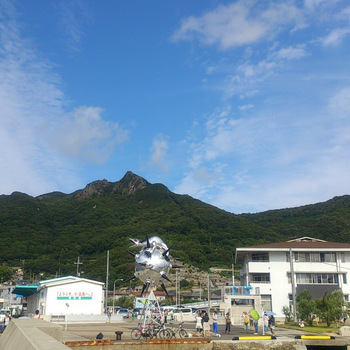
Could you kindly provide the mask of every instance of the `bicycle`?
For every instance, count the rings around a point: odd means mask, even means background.
[[[131,334],[131,338],[134,340],[139,340],[141,337],[146,338],[152,338],[152,332],[150,331],[150,327],[149,325],[145,327],[140,326],[133,329],[132,328]]]
[[[163,325],[155,324],[157,325],[150,325],[150,327],[147,331],[150,338],[150,339],[155,338],[166,339],[170,339],[171,337],[171,333],[168,328],[165,327],[163,323]]]
[[[177,333],[180,338],[184,338],[188,337],[187,331],[184,329],[183,328],[183,323],[185,322],[181,322],[177,327],[171,327],[167,328],[169,331],[171,335],[170,339],[171,338],[176,338],[176,335]]]

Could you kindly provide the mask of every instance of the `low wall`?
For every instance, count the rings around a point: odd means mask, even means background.
[[[32,319],[13,319],[7,327],[0,338],[0,349],[13,350],[20,350],[24,349],[29,350],[66,350],[70,348],[62,344],[63,330],[61,326],[52,324],[42,320]]]
[[[61,323],[65,323],[67,318],[67,323],[75,323],[73,322],[80,323],[105,323],[109,320],[108,319],[106,315],[46,315],[42,316],[45,321],[52,322]],[[111,322],[115,323],[119,322],[123,322],[123,316],[121,315],[112,315],[111,318]]]

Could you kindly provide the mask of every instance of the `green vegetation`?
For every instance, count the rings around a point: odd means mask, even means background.
[[[14,272],[11,268],[5,265],[1,266],[0,267],[0,282],[7,281],[13,276]]]
[[[286,320],[286,323],[288,323],[292,321],[293,317],[293,315],[288,306],[284,306],[282,310],[282,312],[285,316]]]
[[[333,323],[329,326],[328,326],[324,323],[318,323],[320,324],[306,325],[302,329],[303,332],[317,333],[338,333],[339,327],[334,323]],[[301,330],[300,326],[297,324],[291,323],[287,323],[285,324],[277,324],[278,327],[281,328],[296,329]]]
[[[297,305],[297,317],[305,322],[304,324],[303,331],[308,332],[316,333],[337,332],[342,319],[347,315],[347,304],[344,300],[344,296],[342,290],[336,290],[320,299],[313,299],[309,291],[305,290],[298,294],[296,299]],[[286,321],[285,325],[279,325],[280,327],[289,328],[300,329],[299,323],[297,324],[291,322],[292,316],[288,306],[284,306],[282,312],[286,317]],[[319,321],[315,322],[317,320],[321,320],[322,322]]]
[[[43,278],[77,273],[75,263],[79,255],[82,264],[79,269],[84,277],[105,281],[106,251],[110,250],[110,280],[130,277],[133,270],[133,257],[125,251],[130,247],[129,237],[144,239],[148,236],[158,235],[169,245],[171,256],[206,271],[209,267],[231,268],[234,261],[234,254],[237,247],[282,241],[306,235],[322,239],[341,242],[350,242],[350,196],[339,197],[324,203],[299,208],[270,211],[265,213],[236,215],[222,210],[185,195],[178,195],[171,192],[162,184],[150,184],[141,178],[129,172],[117,183],[110,183],[105,180],[92,183],[82,190],[68,195],[56,192],[33,198],[25,194],[16,192],[8,196],[0,195],[0,264],[15,267],[20,267],[24,270],[25,278],[43,273]]]

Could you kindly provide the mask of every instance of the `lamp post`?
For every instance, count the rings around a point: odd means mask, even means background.
[[[123,279],[116,279],[113,284],[113,292],[114,290],[113,295],[113,314],[115,311],[114,307],[115,305],[115,283],[118,281],[123,281]]]
[[[65,304],[67,308],[65,320],[65,331],[67,331],[68,323],[68,309],[70,305],[67,303]]]

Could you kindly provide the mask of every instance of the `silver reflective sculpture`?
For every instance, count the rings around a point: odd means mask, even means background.
[[[168,294],[165,287],[164,280],[171,281],[167,276],[167,274],[172,267],[169,257],[169,249],[162,239],[156,236],[153,236],[141,242],[136,239],[130,239],[130,241],[134,243],[134,246],[141,247],[141,249],[137,254],[133,254],[135,258],[135,277],[139,278],[144,284],[141,296],[147,291],[150,285],[160,285],[164,291]]]

